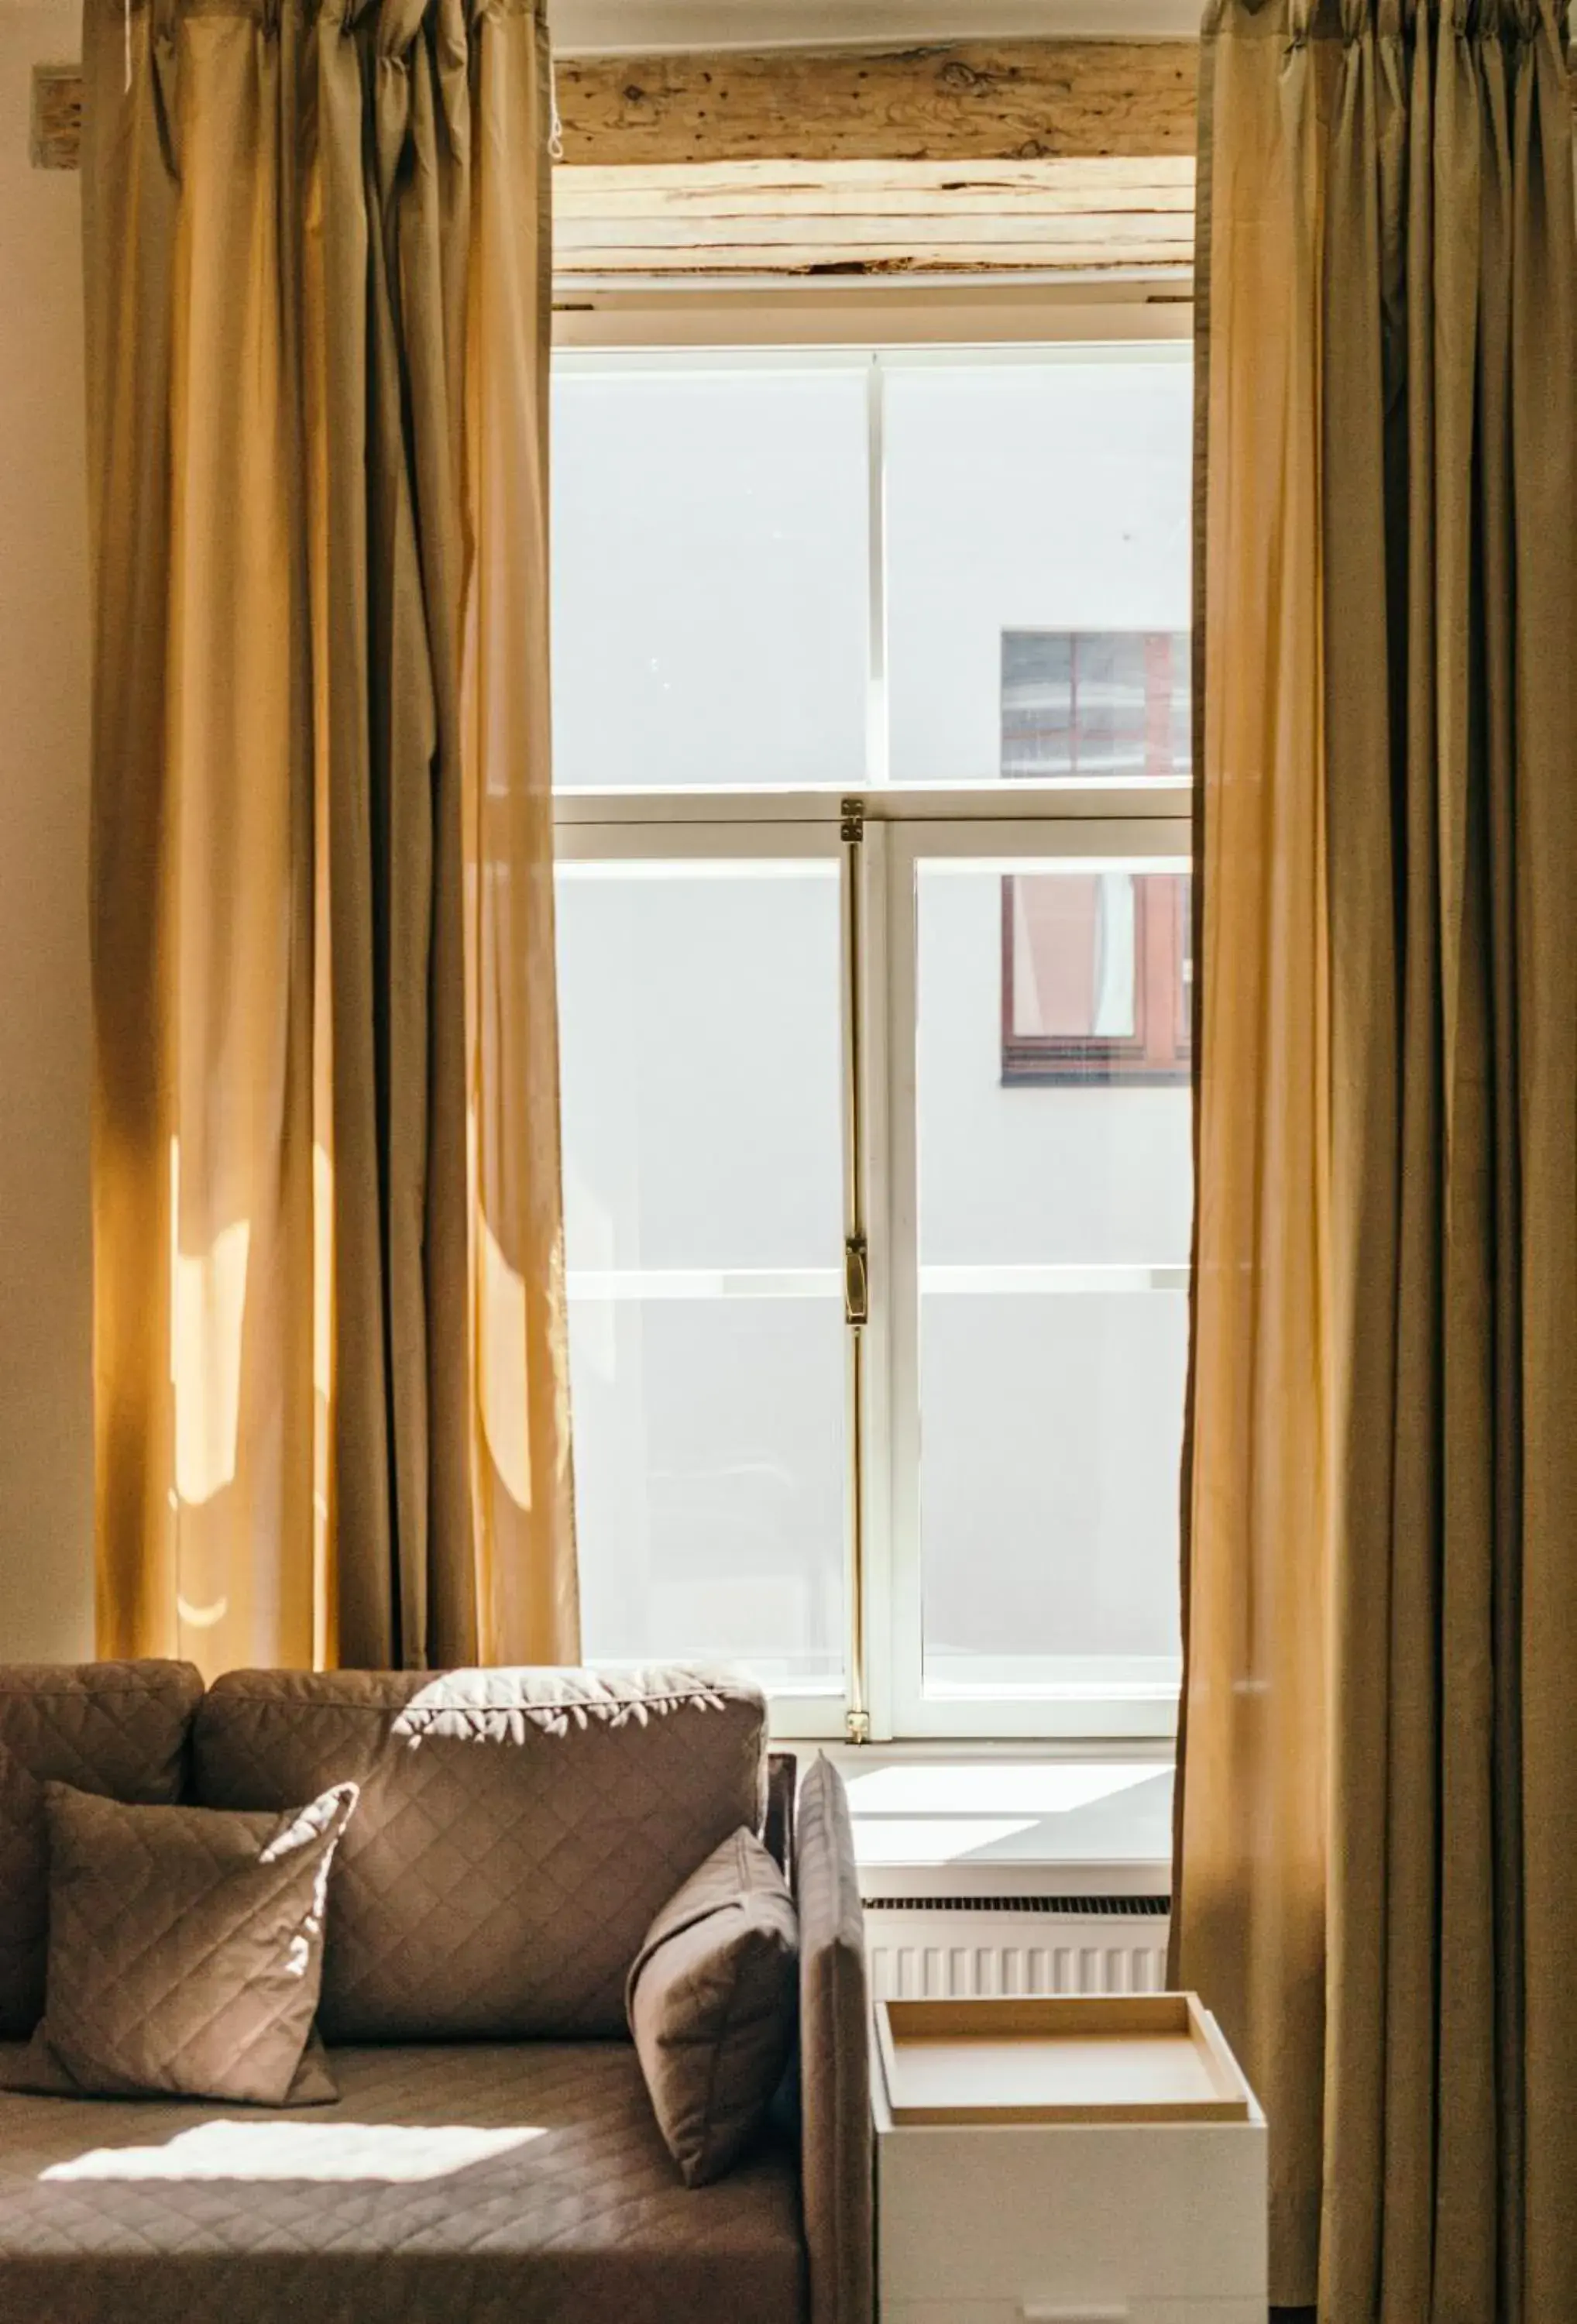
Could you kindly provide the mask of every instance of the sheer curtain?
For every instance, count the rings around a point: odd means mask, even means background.
[[[87,0],[83,158],[95,618],[92,898],[99,1650],[184,1654],[211,1671],[241,1663],[399,1665],[574,1658],[577,1646],[562,1283],[549,761],[545,447],[549,295],[547,29],[522,0],[397,0],[334,10],[289,0]]]
[[[1577,2002],[1564,1886],[1577,1852],[1577,1431],[1571,1416],[1577,1362],[1577,290],[1571,107],[1562,15],[1550,0],[1216,0],[1204,32],[1200,157],[1198,624],[1202,674],[1197,1276],[1187,1476],[1186,1679],[1174,1968],[1219,2010],[1271,2117],[1273,2300],[1319,2303],[1325,2324],[1449,2319],[1559,2324],[1577,2314]]]

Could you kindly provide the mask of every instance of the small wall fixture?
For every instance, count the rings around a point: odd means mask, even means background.
[[[30,141],[30,156],[33,168],[74,171],[78,165],[82,85],[80,66],[75,63],[35,66],[32,72]]]

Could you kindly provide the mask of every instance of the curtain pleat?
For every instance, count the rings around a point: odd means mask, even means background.
[[[1277,2251],[1313,2247],[1319,2197],[1305,2158],[1319,2148],[1323,1997],[1320,1946],[1325,1868],[1322,1540],[1326,1526],[1324,1319],[1320,1287],[1329,1264],[1320,589],[1318,267],[1321,220],[1314,53],[1266,13],[1205,39],[1213,152],[1232,161],[1212,174],[1203,494],[1196,574],[1209,608],[1200,628],[1204,788],[1200,804],[1199,1051],[1206,1061],[1196,1102],[1197,1204],[1192,1370],[1186,1719],[1174,1926],[1179,1975],[1217,2007],[1277,2132],[1270,2161]],[[1313,2293],[1281,2267],[1275,2296],[1294,2302]]]
[[[1204,34],[1208,378],[1202,589],[1206,707],[1201,771],[1200,1220],[1191,1422],[1186,1709],[1175,1965],[1217,2006],[1266,2101],[1272,2128],[1272,2299],[1319,2304],[1325,2324],[1554,2324],[1577,2313],[1577,1987],[1561,1969],[1577,1698],[1560,1665],[1577,1625],[1577,1437],[1567,1413],[1577,1355],[1577,970],[1568,928],[1577,879],[1574,251],[1571,101],[1561,23],[1544,0],[1220,1]]]
[[[549,132],[546,23],[518,15],[480,50],[473,70],[475,178],[469,300],[466,432],[475,586],[467,600],[466,702],[474,738],[464,756],[468,1090],[474,1222],[471,1364],[478,1446],[478,1600],[485,1636],[557,1641],[552,1659],[572,1659],[579,1626],[573,1557],[539,1554],[538,1544],[568,1529],[567,1365],[538,1359],[567,1344],[558,1116],[537,1102],[540,1090],[558,1087],[550,799],[544,785],[521,786],[513,770],[549,763],[549,628],[539,615],[549,563],[548,387],[552,272],[549,208],[512,199],[511,188],[523,169],[543,170]]]
[[[101,1651],[184,1653],[212,1671],[240,1663],[402,1665],[575,1658],[577,1638],[563,1323],[546,651],[547,50],[538,14],[517,0],[392,0],[329,13],[305,0],[142,0],[132,9],[89,0],[84,16],[84,169],[96,632],[93,872],[96,1270]]]

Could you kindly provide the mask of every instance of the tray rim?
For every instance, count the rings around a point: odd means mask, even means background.
[[[1001,2125],[1246,2123],[1254,2118],[1253,2095],[1213,2016],[1192,1991],[1152,1994],[1081,1996],[881,1997],[875,2004],[875,2028],[889,2112],[895,2128]],[[1059,2034],[1066,2037],[1098,2033],[1111,2036],[1186,2033],[1201,2053],[1214,2095],[1189,2100],[1050,2101],[1025,2105],[976,2101],[919,2105],[902,2101],[898,2094],[898,2050],[927,2040],[1050,2038]]]

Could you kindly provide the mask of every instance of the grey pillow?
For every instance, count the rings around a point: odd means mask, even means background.
[[[752,1833],[742,1829],[721,1844],[655,1917],[629,1977],[626,1997],[629,2022],[659,2126],[687,2185],[700,2186],[724,2173],[763,2123],[791,2052],[797,2023],[798,1940],[794,1901],[777,1863]]]
[[[328,2100],[337,2096],[312,2029],[321,1980],[325,1904],[330,1863],[358,1796],[355,1784],[337,1784],[303,1809],[284,1814],[126,1804],[51,1783],[46,1788],[50,1843],[50,1918],[45,2015],[14,2086],[102,2096],[170,2095],[277,2106]]]

